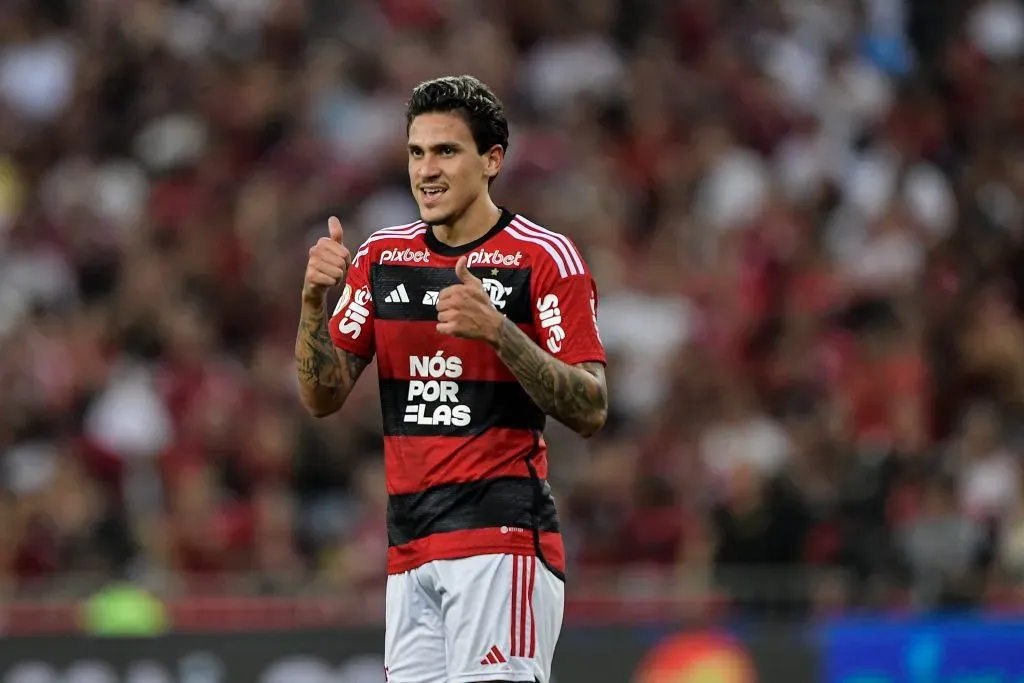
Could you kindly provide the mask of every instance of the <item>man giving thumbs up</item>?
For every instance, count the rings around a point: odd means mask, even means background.
[[[509,137],[503,105],[489,88],[471,76],[452,76],[419,84],[408,102],[405,133],[410,190],[419,209],[419,220],[373,231],[351,254],[343,247],[341,225],[332,219],[328,234],[311,249],[304,284],[296,357],[303,402],[312,414],[323,417],[339,409],[371,358],[376,360],[387,493],[387,589],[385,609],[385,675],[390,683],[551,683],[551,663],[563,616],[565,552],[555,503],[547,477],[548,446],[542,435],[548,416],[587,437],[601,429],[609,412],[603,350],[597,327],[597,288],[581,253],[570,239],[494,204],[489,188],[501,171]],[[345,286],[329,320],[324,317],[325,291],[336,284]]]

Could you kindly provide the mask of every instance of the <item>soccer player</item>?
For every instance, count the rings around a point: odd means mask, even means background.
[[[596,324],[597,293],[590,272],[572,241],[494,204],[488,187],[501,170],[508,143],[508,126],[502,104],[486,85],[469,76],[434,79],[415,87],[407,108],[408,171],[421,220],[375,231],[353,254],[344,246],[342,226],[335,217],[310,253],[302,294],[302,314],[296,342],[297,369],[304,406],[317,417],[338,411],[362,372],[376,355],[383,422],[388,502],[388,576],[386,596],[385,664],[388,683],[550,682],[551,663],[563,616],[565,557],[554,500],[547,482],[547,448],[542,434],[547,414],[586,437],[602,428],[608,409],[603,350]],[[325,292],[344,284],[336,309],[325,323]]]

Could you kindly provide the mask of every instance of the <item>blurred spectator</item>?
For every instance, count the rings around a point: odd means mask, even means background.
[[[803,603],[806,598],[806,578],[791,570],[804,560],[804,548],[811,519],[803,500],[786,479],[762,477],[752,465],[742,465],[731,471],[723,502],[713,508],[711,517],[716,549],[714,560],[721,584],[741,608],[761,610],[767,606],[768,614],[779,613],[774,607],[780,604],[790,608]],[[750,583],[750,569],[761,570],[764,581]]]
[[[928,482],[924,492],[920,515],[906,525],[900,534],[899,547],[913,583],[913,596],[916,603],[927,608],[944,609],[976,605],[982,590],[983,573],[990,556],[988,538],[984,525],[958,512],[955,488],[946,478],[938,477]]]
[[[967,514],[981,522],[1000,522],[1010,512],[1021,504],[1020,478],[1022,474],[1017,459],[1002,443],[1001,427],[992,405],[971,405],[966,415],[959,437],[954,443],[951,467],[958,473],[959,498],[960,508]]]

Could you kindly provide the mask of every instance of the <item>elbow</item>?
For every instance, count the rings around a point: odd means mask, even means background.
[[[337,398],[332,396],[330,400],[326,400],[322,397],[312,397],[303,395],[301,402],[307,413],[313,417],[319,419],[327,417],[339,411],[342,406],[343,401]]]
[[[317,419],[321,419],[329,416],[337,412],[339,408],[331,407],[313,407],[307,406],[307,412],[313,417]]]
[[[607,420],[608,414],[608,408],[606,404],[593,411],[585,421],[581,423],[576,431],[583,439],[588,439],[596,435],[604,426]]]

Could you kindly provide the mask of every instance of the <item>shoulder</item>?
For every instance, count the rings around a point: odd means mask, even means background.
[[[511,221],[504,232],[509,240],[530,254],[531,262],[538,267],[550,267],[562,278],[587,274],[588,270],[580,250],[572,240],[565,235],[547,228],[517,213]]]
[[[353,262],[357,264],[363,258],[374,260],[374,254],[381,250],[401,244],[404,248],[413,246],[415,240],[421,240],[427,229],[426,224],[421,221],[415,221],[410,223],[382,228],[374,232],[360,245],[353,258]]]

